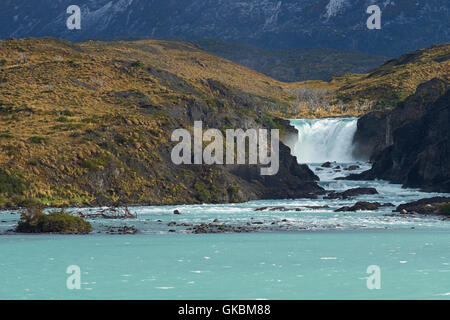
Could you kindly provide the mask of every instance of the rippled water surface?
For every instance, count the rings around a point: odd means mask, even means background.
[[[256,201],[243,204],[152,207],[140,207],[131,209],[138,218],[118,221],[91,219],[96,231],[89,236],[21,235],[8,234],[0,236],[0,298],[87,299],[113,298],[136,299],[225,299],[229,298],[248,299],[404,299],[411,298],[450,299],[450,223],[435,217],[387,216],[394,208],[388,207],[376,212],[334,213],[334,209],[362,200],[385,202],[398,204],[433,194],[426,194],[377,181],[362,183],[366,186],[378,188],[379,195],[362,196],[352,200],[294,200]],[[221,223],[243,225],[254,222],[263,223],[269,230],[256,233],[207,234],[193,234],[186,226],[167,226],[169,222],[190,224],[211,223],[216,218]],[[338,181],[330,180],[342,173],[328,169],[320,171],[323,187],[339,190],[360,186],[360,182]],[[78,265],[82,272],[82,290],[67,290],[65,269],[70,265]],[[382,286],[381,290],[368,290],[366,284],[368,265],[377,265],[381,268]],[[111,235],[106,233],[106,225],[125,225],[134,226],[141,231],[134,235]],[[20,216],[6,212],[0,215],[2,233],[12,228]],[[303,211],[253,211],[264,206],[282,206]],[[278,226],[271,232],[272,222],[284,220],[282,231]],[[306,207],[328,205],[327,209],[310,209]],[[173,209],[181,210],[182,215],[173,215]],[[95,212],[100,209],[84,209],[85,212]]]
[[[346,200],[303,199],[255,201],[243,204],[140,207],[130,209],[136,218],[123,220],[89,219],[94,226],[94,232],[88,236],[24,235],[11,233],[20,216],[15,212],[0,212],[0,299],[275,299],[450,299],[450,221],[443,221],[441,217],[392,215],[393,207],[384,207],[377,211],[343,212],[335,213],[335,209],[353,204],[357,201],[375,201],[397,205],[422,198],[439,195],[425,193],[380,181],[337,181],[333,179],[349,174],[342,169],[354,164],[360,167],[356,172],[369,169],[367,163],[335,163],[331,168],[320,168],[320,163],[308,163],[321,179],[320,185],[326,189],[341,191],[356,187],[375,187],[379,193]],[[261,227],[260,232],[245,233],[194,234],[191,226],[212,222],[216,219],[218,224]],[[375,264],[381,268],[381,290],[369,290],[366,285],[367,267]],[[72,264],[81,267],[81,290],[68,290],[66,268]],[[136,227],[140,232],[132,235],[112,235],[107,233],[109,226],[126,226]],[[348,132],[348,123],[339,125],[331,122],[330,127]],[[285,211],[255,210],[267,206],[284,207]],[[69,210],[73,212],[97,213],[101,208]],[[173,215],[175,209],[180,211],[182,215]]]

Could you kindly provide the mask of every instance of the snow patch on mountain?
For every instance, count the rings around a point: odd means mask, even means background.
[[[327,6],[326,5],[326,10],[325,17],[328,18],[335,16],[344,8],[346,4],[346,0],[330,0]]]

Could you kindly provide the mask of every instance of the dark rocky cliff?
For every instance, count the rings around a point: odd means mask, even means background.
[[[402,103],[398,107],[388,111],[377,111],[369,113],[360,118],[357,124],[358,128],[354,138],[354,142],[356,146],[354,153],[357,158],[367,158],[373,161],[381,151],[393,144],[393,138],[394,131],[408,123],[418,119],[424,115],[432,104],[434,102],[445,93],[447,85],[444,81],[437,79],[433,79],[418,86],[415,93],[409,97]]]
[[[358,147],[356,152],[368,156],[373,162],[373,168],[359,175],[352,175],[349,179],[383,179],[409,187],[420,188],[427,191],[450,192],[450,95],[449,84],[441,80],[434,79],[419,86],[415,94],[406,99],[404,103],[391,111],[374,113],[369,114],[360,119],[355,140]]]

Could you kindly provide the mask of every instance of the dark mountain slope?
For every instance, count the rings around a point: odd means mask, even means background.
[[[159,1],[137,0],[79,0],[75,3],[81,7],[83,15],[82,31],[68,31],[65,22],[67,18],[66,8],[74,3],[70,0],[3,0],[0,4],[0,38],[40,36],[50,36],[72,40],[99,39],[173,38],[187,40],[212,39],[250,44],[275,49],[325,47],[343,50],[354,50],[386,56],[395,56],[434,44],[450,41],[450,2],[441,0],[402,0],[377,2],[382,11],[382,30],[367,30],[366,21],[369,16],[366,12],[367,8],[375,2],[371,0],[229,0],[169,0]]]
[[[342,51],[323,48],[303,49],[266,50],[253,46],[228,43],[212,40],[200,40],[193,42],[203,49],[210,52],[239,64],[246,66],[280,81],[291,82],[309,80],[327,80],[333,76],[342,75],[346,73],[365,73],[377,67],[385,62],[388,58],[363,53],[355,51]]]

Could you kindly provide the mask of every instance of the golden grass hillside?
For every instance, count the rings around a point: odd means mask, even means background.
[[[161,204],[188,202],[214,202],[247,200],[246,195],[239,194],[240,179],[221,172],[203,168],[193,173],[191,169],[170,167],[170,133],[176,128],[188,128],[193,125],[193,119],[202,120],[220,129],[249,126],[275,126],[271,114],[282,105],[287,105],[292,97],[284,89],[284,85],[259,73],[206,53],[190,44],[160,41],[116,42],[89,42],[76,44],[51,38],[0,41],[0,206],[22,206],[32,202],[48,205],[70,205],[134,203]]]
[[[426,82],[434,78],[438,78],[450,83],[450,43],[444,43],[403,55],[397,59],[390,60],[381,66],[366,74],[347,74],[332,78],[328,81],[308,81],[292,84],[291,88],[305,87],[317,90],[327,90],[331,92],[327,95],[330,106],[340,106],[349,114],[353,113],[358,114],[373,110],[391,109],[414,93],[419,84]],[[308,110],[299,109],[299,114],[308,114]]]
[[[0,41],[0,206],[18,206],[33,202],[48,205],[83,205],[132,203],[145,204],[240,201],[258,198],[259,189],[246,186],[244,181],[223,171],[201,168],[195,170],[170,166],[170,133],[176,128],[189,128],[197,118],[216,128],[279,127],[274,117],[318,117],[348,115],[360,115],[374,108],[379,101],[395,102],[412,92],[419,82],[435,77],[448,77],[449,65],[449,45],[445,44],[422,50],[389,62],[368,74],[337,77],[328,82],[313,81],[291,84],[282,83],[256,72],[205,52],[192,44],[166,41],[98,42],[73,43],[49,38]],[[238,190],[253,190],[245,194]]]

